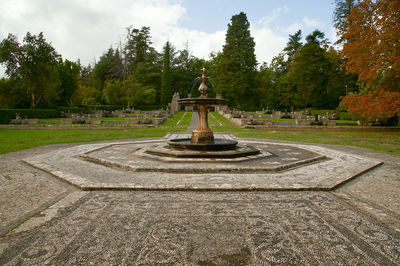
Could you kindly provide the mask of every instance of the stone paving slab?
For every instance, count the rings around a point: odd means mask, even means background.
[[[313,145],[287,144],[279,144],[267,141],[238,139],[240,143],[253,145],[260,148],[268,150],[269,145],[281,146],[282,154],[290,154],[291,149],[296,151],[300,149],[330,159],[313,163],[311,161],[304,165],[296,164],[296,159],[294,153],[289,160],[280,171],[271,172],[271,161],[257,161],[253,162],[216,164],[212,163],[168,163],[150,160],[140,156],[134,156],[135,148],[132,148],[132,156],[123,153],[124,145],[131,145],[140,149],[147,145],[165,143],[167,139],[142,140],[124,142],[106,142],[80,145],[24,159],[27,164],[42,170],[83,190],[227,190],[332,190],[342,183],[382,164],[381,161],[345,153]],[[83,160],[79,156],[102,151],[98,155],[100,164]],[[187,134],[166,136],[170,139],[179,137],[186,138]],[[106,150],[111,146],[117,154],[113,154],[113,150]],[[228,134],[221,137],[232,138]],[[215,169],[223,169],[222,170],[215,172]],[[122,155],[117,155],[120,150]],[[185,172],[184,169],[191,169]]]
[[[17,230],[0,239],[0,245],[7,246],[0,255],[0,265],[41,264],[61,265],[70,264],[93,264],[98,265],[131,264],[230,265],[302,264],[309,265],[323,264],[328,265],[398,265],[400,261],[400,241],[399,234],[358,211],[328,192],[255,192],[251,193],[223,192],[206,193],[200,192],[91,192],[84,195],[74,195],[70,205],[59,208],[57,213],[36,228],[29,224],[24,224]]]
[[[0,265],[41,264],[61,265],[70,264],[94,264],[99,265],[122,264],[239,265],[297,264],[346,265],[351,264],[374,265],[399,265],[400,215],[400,157],[377,153],[360,148],[330,145],[317,145],[320,147],[358,157],[384,162],[384,164],[353,179],[331,192],[292,191],[288,192],[226,192],[98,191],[80,191],[50,175],[21,163],[21,158],[30,158],[83,144],[57,144],[0,155],[0,211],[5,233],[0,236]],[[286,145],[286,142],[272,142]]]

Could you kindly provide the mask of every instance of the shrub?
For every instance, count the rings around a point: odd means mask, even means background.
[[[11,120],[15,118],[17,113],[19,114],[21,118],[49,118],[58,117],[59,115],[59,111],[54,109],[4,109],[0,109],[0,124],[8,124]]]

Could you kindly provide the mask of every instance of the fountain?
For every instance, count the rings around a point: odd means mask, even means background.
[[[208,98],[207,95],[208,88],[206,84],[209,78],[205,76],[205,67],[202,70],[202,76],[198,78],[200,81],[200,85],[198,89],[201,95],[197,98],[185,98],[178,100],[179,104],[186,106],[196,106],[198,110],[198,120],[196,128],[192,131],[192,135],[191,139],[178,139],[169,141],[168,143],[171,148],[181,149],[214,151],[217,150],[231,150],[235,149],[238,142],[234,140],[219,139],[215,139],[213,132],[208,125],[208,111],[210,107],[222,105],[227,105],[228,99]]]
[[[145,153],[162,157],[189,158],[200,158],[212,160],[216,159],[243,158],[255,158],[268,156],[272,155],[265,152],[260,152],[260,150],[250,145],[238,145],[238,141],[232,139],[214,138],[213,132],[208,125],[208,111],[210,107],[224,105],[228,104],[228,100],[220,98],[208,98],[207,93],[208,89],[207,84],[209,78],[205,76],[205,68],[203,68],[201,77],[196,78],[196,80],[200,80],[200,85],[198,89],[201,95],[197,98],[184,98],[178,100],[179,104],[186,106],[193,106],[197,107],[198,113],[198,119],[196,127],[191,134],[191,138],[182,138],[172,139],[168,141],[168,146],[160,145],[148,148]],[[209,160],[199,161],[197,162],[204,162]]]

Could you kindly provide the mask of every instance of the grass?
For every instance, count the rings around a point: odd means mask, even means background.
[[[214,132],[229,132],[240,138],[253,138],[274,140],[289,141],[324,144],[345,145],[370,149],[379,152],[400,156],[400,131],[382,131],[378,132],[362,131],[343,131],[293,130],[282,130],[278,131],[273,129],[269,130],[264,130],[240,128],[236,126],[230,121],[218,113],[213,113],[215,119],[210,114],[209,119],[210,126]],[[218,125],[222,122],[222,126]]]
[[[62,118],[42,118],[38,119],[41,121],[61,121]]]
[[[246,138],[255,138],[275,140],[292,141],[310,143],[328,144],[353,146],[357,147],[370,149],[379,152],[391,154],[400,156],[400,132],[368,132],[328,131],[304,131],[300,130],[288,131],[260,130],[248,129],[244,131],[234,133],[234,136]]]
[[[98,118],[101,119],[103,121],[124,121],[127,119],[124,117],[100,117],[102,118]]]
[[[101,129],[97,128],[93,129],[0,129],[0,154],[40,146],[51,144],[66,143],[83,142],[107,140],[126,139],[152,137],[161,137],[170,132],[185,132],[190,123],[184,118],[177,127],[176,122],[183,116],[184,112],[179,112],[167,121],[156,128],[120,129]],[[190,117],[190,115],[185,115],[185,117]]]
[[[191,113],[179,112],[169,119],[160,125],[154,128],[122,129],[51,129],[0,129],[0,153],[5,153],[48,144],[82,142],[106,140],[139,138],[150,137],[161,137],[171,132],[185,132],[191,121]],[[353,146],[370,149],[379,152],[400,156],[400,131],[361,132],[343,131],[320,131],[314,130],[310,131],[302,130],[278,131],[273,129],[269,130],[248,129],[238,127],[233,123],[218,113],[213,112],[209,116],[209,126],[215,132],[222,132],[231,133],[240,138],[257,138],[261,139],[291,141],[310,143],[345,145]]]

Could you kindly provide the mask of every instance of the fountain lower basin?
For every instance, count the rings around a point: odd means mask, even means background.
[[[203,150],[203,151],[207,150],[211,151],[226,150],[231,150],[235,149],[235,148],[238,143],[238,142],[234,140],[220,139],[215,139],[211,142],[192,142],[192,139],[188,138],[186,139],[177,139],[171,140],[167,143],[171,148],[185,150],[183,149],[196,150]]]

